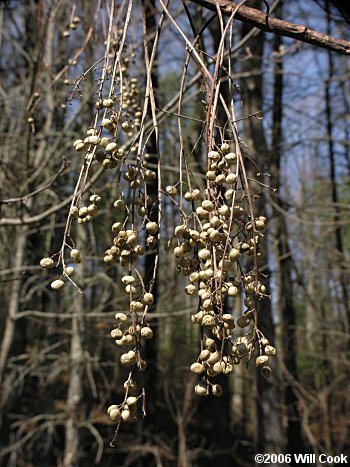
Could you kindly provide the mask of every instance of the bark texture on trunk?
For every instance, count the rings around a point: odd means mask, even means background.
[[[80,459],[83,451],[80,446],[81,442],[80,422],[82,415],[82,403],[84,399],[84,395],[83,391],[84,385],[85,359],[85,310],[87,307],[86,301],[89,300],[83,294],[74,289],[70,292],[73,294],[73,308],[74,316],[71,323],[70,358],[70,365],[69,369],[70,373],[66,402],[67,412],[67,418],[65,428],[65,439],[64,448],[63,467],[75,467],[80,465]],[[75,235],[75,240],[77,248],[83,248],[88,244],[88,235],[86,229],[83,225],[78,225]],[[82,25],[87,34],[90,26],[89,22],[93,15],[94,10],[92,2],[81,2],[81,6],[86,20]],[[91,40],[86,46],[84,55],[85,67],[88,68],[94,61],[94,52]],[[83,128],[89,128],[93,117],[93,108],[91,104],[85,109],[81,123]],[[75,268],[74,280],[82,286],[84,277],[87,272],[83,262]],[[92,96],[95,83],[90,73],[85,83],[85,90],[86,94]]]
[[[257,371],[256,378],[256,394],[257,426],[255,432],[255,444],[257,452],[274,453],[283,451],[284,442],[281,415],[281,396],[277,379],[277,368],[273,367],[273,375],[270,380],[266,380]],[[263,35],[257,35],[248,42],[252,57],[241,61],[241,70],[251,75],[241,81],[242,94],[244,105],[244,115],[249,115],[263,109],[263,94],[262,61],[264,46]],[[243,127],[243,139],[248,145],[251,151],[255,153],[259,164],[263,165],[263,161],[268,155],[268,149],[263,126],[261,121],[253,117],[244,120]],[[273,344],[275,340],[274,326],[270,299],[259,302],[259,327],[264,334]],[[266,215],[265,199],[261,196],[257,205],[257,212],[261,215]],[[242,31],[243,38],[251,28],[243,24]],[[263,2],[259,0],[255,0],[252,5],[259,8]],[[271,290],[268,278],[267,289]],[[253,179],[257,174],[250,173]],[[267,264],[269,258],[265,257],[265,261]]]
[[[16,327],[16,317],[19,310],[19,306],[21,294],[21,288],[22,282],[20,278],[17,278],[12,285],[7,315],[1,344],[0,357],[0,383],[2,382],[6,367],[7,360],[14,346]],[[17,227],[15,237],[15,254],[13,268],[18,270],[25,264],[25,260],[27,236],[27,227]],[[23,341],[25,336],[21,336]]]
[[[73,467],[78,465],[79,455],[79,433],[80,407],[82,396],[84,365],[83,334],[84,336],[83,321],[83,311],[84,307],[83,300],[83,296],[74,291],[74,318],[72,319],[70,361],[70,375],[68,391],[66,403],[68,416],[65,432],[65,446],[63,463],[63,467]]]
[[[287,424],[286,435],[287,439],[286,452],[293,453],[304,452],[300,416],[298,410],[298,400],[296,392],[295,383],[298,379],[297,362],[296,310],[294,305],[292,271],[292,257],[289,247],[286,220],[281,211],[274,209],[273,213],[276,224],[277,256],[276,261],[276,275],[280,284],[279,299],[279,307],[281,323],[282,351],[282,370],[284,382],[284,401],[286,409],[286,418]],[[272,148],[270,158],[271,185],[279,191],[281,187],[280,169],[282,152],[283,85],[283,63],[281,59],[276,59],[274,75],[273,116]],[[274,43],[274,51],[278,52],[282,43],[280,37],[276,37]],[[275,201],[283,209],[283,204],[279,196]]]

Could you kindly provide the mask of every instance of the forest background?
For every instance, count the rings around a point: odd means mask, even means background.
[[[69,205],[83,158],[71,146],[92,124],[100,61],[104,54],[112,1],[31,0],[27,2],[13,0],[0,2],[0,245],[0,329],[1,343],[0,366],[0,466],[65,466],[92,465],[205,467],[210,466],[254,465],[254,453],[304,453],[350,454],[349,435],[350,282],[349,265],[350,141],[349,137],[350,73],[348,56],[280,35],[267,33],[234,19],[231,74],[239,131],[246,158],[255,161],[257,172],[266,174],[259,204],[268,219],[266,255],[262,267],[272,299],[263,309],[262,325],[277,350],[272,379],[264,379],[253,363],[237,366],[229,377],[217,376],[225,392],[221,398],[198,398],[192,390],[198,378],[188,370],[199,351],[198,331],[189,318],[196,309],[196,301],[182,292],[187,282],[177,272],[174,256],[162,248],[165,241],[172,236],[178,221],[176,206],[167,195],[162,197],[161,238],[155,304],[148,318],[156,336],[147,349],[146,396],[148,417],[121,426],[115,449],[108,445],[116,429],[105,409],[122,398],[126,371],[119,363],[119,351],[110,336],[115,314],[129,307],[120,282],[121,270],[106,265],[102,257],[112,238],[110,228],[114,221],[113,204],[117,192],[112,172],[95,170],[93,182],[103,201],[94,222],[76,229],[86,259],[75,278],[85,293],[81,294],[72,286],[58,292],[49,288],[57,273],[40,268],[39,261],[59,250],[64,233]],[[165,17],[153,73],[156,90],[162,189],[176,184],[179,178],[178,93],[187,52],[183,38],[170,20]],[[350,9],[346,1],[310,0],[276,1],[270,4],[271,15],[350,41]],[[191,169],[200,180],[205,174],[204,146],[201,137],[205,115],[205,89],[194,60],[190,60],[182,110],[183,147]],[[141,3],[147,14],[147,41],[152,45],[163,6],[155,0],[134,3],[125,49],[142,92],[145,81]],[[199,32],[214,13],[198,2],[171,1],[168,10],[186,36],[194,40],[193,29]],[[217,14],[200,36],[199,47],[211,72],[222,34]],[[266,12],[266,2],[249,0],[246,5]],[[146,274],[154,257],[150,254],[143,265]],[[115,11],[122,11],[128,2],[115,2]]]

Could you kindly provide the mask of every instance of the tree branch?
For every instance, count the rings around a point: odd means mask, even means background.
[[[249,24],[263,31],[277,34],[295,39],[322,48],[346,55],[350,55],[350,42],[332,37],[315,31],[310,29],[305,26],[292,23],[268,16],[267,14],[257,9],[244,6],[240,6],[234,17],[238,20]],[[217,4],[220,8],[222,14],[230,16],[238,6],[238,3],[227,0],[189,0],[213,11],[217,12]]]
[[[65,170],[69,165],[71,163],[64,159],[59,170],[49,182],[43,186],[38,188],[32,192],[28,194],[24,195],[20,197],[1,200],[0,198],[0,205],[3,204],[12,204],[18,202],[24,203],[25,204],[28,199],[46,190],[51,187],[54,183]]]

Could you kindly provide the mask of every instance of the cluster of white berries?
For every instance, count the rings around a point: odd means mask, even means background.
[[[96,194],[92,194],[89,199],[90,203],[88,206],[82,206],[79,208],[75,206],[70,209],[70,214],[72,218],[76,218],[79,224],[86,223],[91,221],[93,217],[97,215],[98,208],[98,204],[101,200],[100,196]]]
[[[261,366],[264,375],[268,377],[270,370],[267,364],[270,356],[274,355],[275,350],[254,326],[257,300],[266,296],[266,287],[259,280],[257,271],[244,273],[245,268],[253,269],[248,256],[262,256],[261,243],[267,220],[263,215],[253,219],[245,196],[238,197],[240,192],[244,192],[240,178],[239,162],[235,153],[231,151],[230,145],[224,142],[218,150],[208,152],[208,169],[206,173],[207,187],[202,196],[198,189],[193,189],[186,192],[183,197],[196,208],[181,224],[175,227],[174,236],[165,246],[166,251],[172,248],[177,262],[178,271],[189,278],[189,283],[185,288],[185,294],[199,296],[199,309],[191,318],[193,323],[202,326],[202,348],[197,361],[190,366],[192,372],[202,375],[202,381],[194,388],[197,395],[213,394],[220,397],[222,391],[218,384],[211,384],[210,378],[220,373],[229,374],[233,371],[233,365],[239,364],[243,358],[250,358],[257,347],[264,349],[265,353],[256,359],[257,366]],[[233,314],[226,311],[225,302],[226,297],[240,297],[244,297],[245,311],[235,320]],[[236,325],[242,330],[248,328],[245,336],[233,336]],[[165,191],[170,195],[177,195],[176,187],[170,185]]]
[[[70,37],[70,30],[76,30],[76,29],[78,25],[81,21],[79,17],[80,16],[75,15],[71,20],[67,28],[67,29],[64,30],[63,34],[62,34],[64,38],[66,38]]]
[[[152,293],[143,291],[143,286],[133,275],[124,275],[121,280],[126,292],[130,297],[130,308],[128,313],[119,312],[115,314],[116,325],[111,332],[111,336],[117,345],[125,348],[124,353],[121,354],[120,359],[121,365],[129,369],[129,378],[124,384],[125,393],[124,402],[119,405],[112,405],[107,412],[111,419],[116,422],[137,420],[137,402],[141,396],[137,397],[129,396],[129,393],[135,392],[136,388],[136,383],[131,377],[136,371],[143,372],[147,367],[147,363],[142,356],[142,339],[148,340],[153,338],[153,332],[151,328],[146,322],[146,316],[148,308],[154,303],[154,297]]]
[[[126,229],[128,218],[132,213],[125,202],[122,198],[118,199],[114,202],[114,206],[122,217],[121,221],[115,222],[111,228],[112,232],[115,236],[113,239],[113,244],[105,251],[104,262],[109,265],[114,264],[118,258],[121,266],[129,266],[135,262],[139,257],[145,255],[145,248],[141,245],[140,232],[145,230],[147,234],[146,241],[147,248],[153,248],[157,245],[158,225],[156,222],[147,220],[147,215],[149,208],[152,204],[152,199],[148,196],[143,195],[134,199],[134,206],[137,206],[137,214],[145,220],[139,230],[135,228],[130,229]]]
[[[138,101],[138,77],[130,78],[128,70],[131,61],[126,57],[122,62],[123,81],[121,97],[109,96],[95,101],[95,109],[104,113],[99,126],[88,129],[84,138],[75,140],[73,146],[76,151],[85,154],[84,162],[87,168],[95,161],[99,163],[106,169],[111,169],[123,166],[119,162],[123,160],[126,169],[123,173],[123,179],[135,190],[139,189],[145,182],[156,179],[156,173],[146,168],[147,162],[137,167],[128,163],[126,159],[128,155],[138,151],[138,145],[135,143],[126,150],[121,148],[118,140],[122,141],[120,134],[125,134],[131,139],[139,128],[141,121],[141,113]],[[115,201],[114,205],[118,211],[125,215],[121,222],[115,222],[112,227],[112,232],[116,235],[113,241],[113,245],[105,252],[104,260],[106,264],[112,265],[119,256],[121,265],[128,266],[135,261],[137,257],[144,255],[145,249],[138,241],[139,232],[136,228],[124,230],[129,215],[133,214],[126,206],[125,200],[121,198]],[[97,194],[92,194],[89,198],[89,203],[82,205],[80,199],[71,207],[69,220],[76,221],[80,224],[89,223],[98,213],[98,208],[102,198]],[[135,213],[147,220],[146,216],[152,206],[152,201],[150,196],[138,194],[133,202],[137,208]],[[51,287],[56,290],[61,289],[65,286],[65,280],[73,274],[74,268],[64,266],[62,276],[58,279],[52,282]],[[43,258],[42,263],[43,267],[48,268],[54,266],[53,260],[49,258]],[[158,226],[154,227],[152,222],[146,223],[143,227],[150,232],[156,233]],[[147,247],[154,247],[156,243],[156,238],[150,234],[147,239]],[[115,55],[113,50],[118,46],[118,41],[112,41],[111,57]],[[78,261],[71,256],[73,262],[82,262],[80,252]],[[78,19],[72,19],[72,25],[78,24]],[[107,73],[112,74],[112,69]]]
[[[135,381],[130,377],[124,382],[125,395],[124,402],[118,405],[116,404],[111,405],[107,410],[107,413],[113,422],[117,423],[126,422],[131,422],[137,420],[137,403],[141,396],[137,396],[133,395],[137,390],[137,386]]]
[[[122,66],[123,78],[122,91],[120,96],[110,96],[96,100],[94,104],[95,108],[98,112],[103,112],[103,116],[99,128],[91,128],[87,130],[87,136],[83,139],[78,139],[72,144],[77,152],[84,152],[86,161],[96,160],[106,169],[112,169],[118,167],[118,162],[125,158],[128,153],[138,153],[138,143],[131,144],[127,151],[119,147],[122,140],[122,134],[126,134],[129,139],[134,137],[140,126],[142,113],[138,101],[138,78],[134,77],[130,78],[128,72],[130,60],[125,58]]]
[[[202,378],[195,387],[195,393],[200,396],[211,394],[220,397],[223,389],[211,379],[219,374],[230,375],[234,370],[234,366],[252,358],[257,349],[259,353],[255,361],[264,376],[270,376],[269,360],[277,352],[256,326],[257,302],[267,294],[256,265],[257,258],[263,256],[262,245],[267,219],[263,216],[255,216],[252,210],[250,197],[246,190],[241,158],[233,151],[229,142],[225,141],[207,153],[206,188],[203,193],[197,188],[189,187],[183,196],[191,210],[188,216],[181,210],[181,222],[175,228],[173,238],[166,243],[165,249],[173,251],[179,273],[188,278],[185,294],[198,297],[198,309],[191,317],[192,323],[201,327],[201,349],[197,359],[189,368]],[[120,362],[130,373],[124,384],[125,393],[123,403],[110,405],[107,412],[112,421],[119,423],[136,420],[138,402],[144,395],[137,395],[136,373],[145,371],[147,364],[143,355],[144,341],[153,338],[153,331],[147,322],[147,312],[154,302],[151,286],[145,285],[137,267],[138,259],[146,254],[146,249],[155,251],[158,245],[160,224],[153,220],[158,203],[147,194],[147,185],[158,177],[156,172],[148,168],[147,159],[136,141],[141,124],[142,114],[139,104],[138,78],[129,76],[129,69],[134,57],[133,53],[130,58],[124,58],[119,69],[123,76],[122,82],[116,77],[108,95],[94,101],[98,125],[88,129],[85,135],[73,142],[74,149],[84,155],[84,165],[88,171],[94,162],[106,169],[117,169],[118,196],[113,205],[116,210],[111,228],[113,236],[110,246],[104,253],[104,263],[108,266],[120,265],[126,269],[120,281],[128,298],[128,309],[115,314],[116,323],[110,335],[121,349]],[[94,192],[84,206],[79,197],[71,208],[69,219],[80,224],[90,223],[98,213],[101,197]],[[51,283],[52,289],[62,289],[75,271],[63,261],[63,275]],[[82,253],[76,248],[70,248],[70,262],[77,264],[82,261]],[[245,309],[229,312],[226,305],[228,299],[235,304],[241,303],[241,299]],[[43,258],[40,263],[43,268],[55,267],[53,258]],[[168,196],[178,196],[177,184],[165,187]],[[112,38],[110,58],[114,58],[119,42]],[[111,78],[116,68],[111,64],[106,74]],[[74,30],[79,21],[73,19],[69,27]],[[113,89],[115,84],[120,86],[120,94]],[[131,143],[124,144],[126,136]],[[69,36],[69,30],[63,34]]]
[[[55,290],[57,290],[61,289],[65,286],[65,282],[63,279],[65,278],[72,277],[75,271],[74,267],[70,266],[66,267],[65,268],[64,273],[61,277],[60,279],[57,279],[51,282],[51,288]],[[55,263],[53,259],[49,257],[43,257],[40,262],[40,266],[44,268],[45,269],[50,269],[54,267],[55,267]],[[73,249],[72,252],[77,251],[79,251]]]

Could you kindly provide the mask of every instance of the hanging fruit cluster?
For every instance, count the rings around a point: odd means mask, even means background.
[[[184,194],[184,198],[191,203],[193,211],[183,219],[183,223],[175,227],[173,239],[167,244],[166,250],[173,246],[173,253],[177,261],[178,271],[188,278],[189,282],[185,289],[186,294],[199,296],[198,310],[191,317],[193,323],[201,326],[201,349],[197,361],[191,365],[191,371],[201,375],[201,382],[196,385],[195,392],[201,396],[212,394],[220,396],[222,391],[220,385],[211,383],[211,378],[220,373],[228,375],[233,371],[234,366],[251,357],[258,346],[260,355],[256,358],[256,365],[260,367],[264,376],[269,376],[271,371],[268,365],[269,358],[274,355],[275,350],[261,333],[256,325],[257,307],[259,300],[266,297],[266,287],[260,281],[255,259],[263,255],[261,247],[267,220],[264,216],[254,217],[249,205],[242,181],[239,162],[229,143],[223,142],[218,149],[208,153],[208,169],[206,173],[207,187],[202,197],[198,189],[190,190]],[[226,305],[228,298],[232,299],[236,317],[231,312],[231,308]],[[244,296],[244,310],[237,309],[239,299]],[[234,332],[236,326],[242,330],[238,333]],[[246,334],[241,335],[244,329]]]
[[[123,403],[113,405],[108,409],[108,413],[113,421],[118,422],[135,420],[137,411],[137,402],[143,396],[134,394],[137,388],[134,372],[143,372],[146,368],[147,364],[143,357],[143,342],[153,337],[153,331],[146,321],[147,313],[154,301],[151,284],[144,284],[141,273],[138,269],[138,260],[147,252],[155,252],[158,247],[159,224],[152,219],[158,216],[158,199],[153,199],[147,192],[147,184],[157,179],[157,173],[147,168],[147,161],[137,139],[140,129],[142,113],[138,88],[138,80],[136,76],[131,77],[129,69],[135,54],[131,52],[131,60],[127,58],[121,59],[120,71],[122,80],[114,75],[115,65],[109,67],[107,73],[113,83],[107,96],[94,101],[96,116],[92,127],[87,130],[85,137],[75,140],[73,146],[76,151],[84,155],[82,171],[70,209],[64,240],[60,252],[50,258],[43,258],[40,263],[43,268],[52,268],[56,265],[53,258],[58,255],[57,266],[62,265],[62,275],[51,283],[52,290],[62,289],[68,280],[75,284],[72,279],[74,268],[67,263],[80,264],[83,260],[83,255],[72,240],[71,230],[74,223],[83,224],[90,223],[97,214],[103,197],[95,193],[89,195],[87,203],[83,203],[83,192],[93,165],[100,165],[104,169],[114,169],[117,189],[120,195],[113,203],[115,221],[111,227],[112,243],[104,254],[103,260],[107,267],[119,265],[126,270],[121,279],[129,305],[129,312],[120,312],[115,315],[116,324],[110,333],[116,344],[124,349],[120,359],[120,364],[129,370],[129,375],[124,384],[125,394]],[[111,47],[118,47],[119,41],[112,41]],[[115,87],[119,85],[120,93],[116,93]],[[115,51],[108,54],[115,58]],[[65,257],[68,249],[69,257]]]
[[[107,412],[112,421],[117,423],[116,435],[121,422],[135,421],[140,400],[143,415],[145,411],[144,387],[138,389],[138,373],[146,370],[147,363],[144,357],[145,342],[153,337],[153,331],[147,321],[147,315],[155,300],[153,288],[157,265],[155,260],[153,279],[145,283],[143,278],[144,262],[141,258],[147,253],[158,255],[160,231],[160,168],[154,171],[147,157],[147,142],[157,127],[152,119],[149,134],[145,128],[150,87],[146,87],[144,96],[140,95],[138,78],[130,75],[135,56],[130,48],[130,58],[121,58],[126,31],[120,30],[121,40],[111,39],[98,93],[98,98],[94,101],[95,117],[86,134],[72,143],[75,151],[84,155],[83,165],[72,200],[62,246],[59,252],[51,258],[43,258],[40,263],[43,268],[55,267],[53,257],[58,255],[57,266],[62,266],[62,275],[51,283],[52,290],[62,289],[68,280],[78,287],[73,280],[74,268],[67,263],[80,264],[83,260],[83,254],[73,240],[71,232],[74,223],[83,224],[90,223],[99,213],[103,198],[92,189],[84,201],[93,166],[113,174],[117,196],[110,208],[113,212],[110,243],[103,256],[106,267],[120,267],[123,271],[120,283],[125,292],[127,308],[115,314],[115,323],[110,336],[121,349],[120,363],[129,372],[124,384],[124,400],[120,403],[111,405]],[[270,377],[269,359],[277,352],[258,328],[257,311],[260,301],[268,296],[257,262],[263,254],[264,233],[267,223],[266,217],[255,215],[250,191],[238,140],[233,141],[222,138],[219,144],[210,137],[205,176],[206,189],[202,191],[188,179],[187,192],[180,163],[180,181],[163,190],[179,207],[180,223],[175,227],[174,236],[165,243],[165,250],[172,250],[176,260],[177,271],[186,278],[185,294],[198,298],[198,307],[191,317],[192,323],[200,328],[201,343],[197,360],[189,368],[201,378],[194,389],[198,396],[221,396],[223,388],[212,379],[219,374],[230,375],[236,365],[254,358],[263,375]],[[175,199],[179,193],[176,185],[180,185],[180,204]],[[108,92],[104,89],[107,78],[110,84]],[[156,184],[158,189],[148,190],[150,184]],[[153,154],[150,158],[154,164],[158,156]]]

